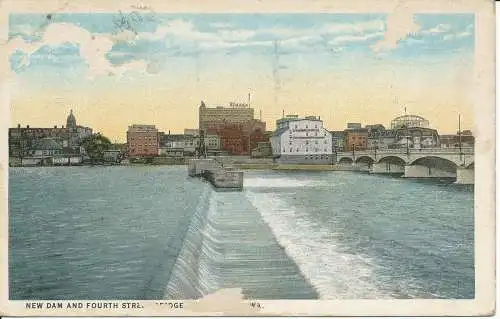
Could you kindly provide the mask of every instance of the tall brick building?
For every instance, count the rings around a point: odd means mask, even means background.
[[[222,150],[228,151],[233,155],[250,155],[252,149],[256,148],[258,143],[266,140],[264,134],[266,130],[266,123],[259,120],[254,119],[254,110],[247,104],[230,103],[228,107],[219,106],[215,107],[207,107],[203,101],[199,108],[199,128],[204,130],[209,134],[214,134],[220,136],[220,145]]]
[[[247,104],[230,103],[228,108],[224,106],[208,107],[202,100],[199,110],[199,129],[203,129],[205,130],[228,123],[235,124],[244,124],[254,119],[254,109]]]
[[[127,148],[129,157],[141,157],[158,156],[158,131],[155,125],[145,125],[135,124],[130,126],[129,127],[127,133]]]
[[[245,123],[226,123],[210,126],[206,130],[208,134],[214,134],[219,136],[221,149],[228,151],[233,155],[250,155],[252,149],[256,148],[258,143],[267,140],[265,136],[265,123],[257,120],[252,120]]]

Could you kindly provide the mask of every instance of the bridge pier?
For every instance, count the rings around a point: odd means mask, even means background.
[[[381,163],[374,163],[371,168],[370,173],[377,174],[402,174],[406,171],[403,165],[387,162],[383,162]]]
[[[458,167],[457,169],[456,180],[455,184],[473,185],[474,183],[474,168],[468,168]]]
[[[404,177],[407,178],[452,178],[457,177],[455,173],[436,168],[433,167],[429,167],[421,165],[405,165],[404,170]]]
[[[353,163],[353,167],[357,168],[356,169],[356,170],[364,172],[370,172],[370,164],[366,163]]]

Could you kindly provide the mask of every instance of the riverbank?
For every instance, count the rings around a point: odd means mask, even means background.
[[[243,169],[252,170],[252,169],[261,170],[269,169],[274,170],[289,170],[293,171],[297,170],[314,171],[358,171],[362,170],[358,167],[350,165],[340,165],[336,164],[330,165],[319,165],[297,164],[289,164],[267,163],[243,163],[241,164],[233,164],[232,166],[239,169]]]
[[[272,170],[295,171],[361,171],[362,169],[358,167],[350,165],[340,165],[336,164],[332,165],[318,165],[296,164],[261,163],[224,163],[224,166],[229,166],[243,170]],[[65,165],[66,167],[75,166],[93,167],[94,166],[131,166],[135,167],[140,166],[184,166],[188,164],[178,161],[154,161],[151,163],[138,162],[118,163],[109,163],[95,164],[83,163],[75,165]],[[62,165],[45,165],[43,166],[39,165],[35,167],[62,167]],[[32,166],[11,165],[11,167],[34,167]]]

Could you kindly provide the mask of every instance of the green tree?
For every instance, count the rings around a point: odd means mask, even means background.
[[[84,148],[86,153],[90,160],[92,164],[103,162],[104,155],[104,151],[108,150],[112,147],[112,143],[108,138],[104,136],[99,133],[96,133],[82,140],[82,145]]]

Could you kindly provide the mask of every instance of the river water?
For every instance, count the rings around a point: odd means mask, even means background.
[[[141,167],[105,167],[9,168],[9,299],[186,299],[197,298],[222,288],[242,287],[244,297],[255,299],[346,299],[437,298],[474,299],[474,238],[473,193],[471,189],[444,182],[426,182],[351,172],[305,172],[245,171],[244,192],[215,192],[208,183],[187,176],[187,168],[182,166],[145,166]]]

